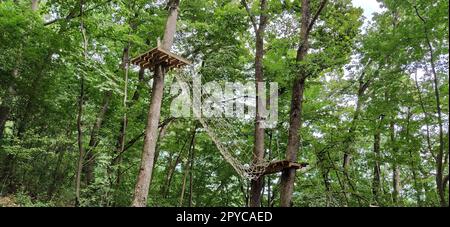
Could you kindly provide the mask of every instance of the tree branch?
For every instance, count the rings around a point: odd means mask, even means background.
[[[260,2],[261,6],[261,10],[259,22],[258,32],[260,32],[260,30],[264,30],[266,26],[268,19],[267,11],[268,5],[267,0],[261,0]]]
[[[145,135],[145,132],[142,132],[142,133],[138,135],[128,142],[124,147],[123,151],[122,151],[113,159],[114,161],[118,159],[126,151],[130,148],[141,138]],[[172,121],[176,119],[177,118],[171,117],[163,121],[158,127],[161,128],[165,127]]]
[[[253,27],[255,32],[257,32],[258,29],[255,17],[254,16],[251,12],[251,11],[248,5],[246,0],[241,0],[241,3],[245,8],[247,12]]]
[[[329,0],[322,0],[319,6],[319,8],[315,14],[314,15],[310,23],[309,24],[307,32],[307,34],[309,34],[318,18],[321,13],[326,5],[328,1]]]
[[[69,20],[80,17],[81,15],[81,13],[75,14],[76,11],[78,11],[78,7],[75,7],[66,17],[58,18],[56,18],[47,22],[44,23],[44,26],[47,26],[53,24],[62,20]],[[89,9],[84,10],[84,13],[86,13],[90,11],[94,10],[105,4],[109,3],[113,0],[106,0],[106,1],[93,7]]]

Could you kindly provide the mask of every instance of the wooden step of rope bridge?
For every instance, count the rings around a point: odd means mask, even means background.
[[[182,57],[172,53],[166,50],[159,46],[146,52],[131,60],[131,63],[145,69],[153,70],[155,66],[161,66],[169,70],[176,68],[180,68],[187,65],[191,65],[191,62],[187,60]]]
[[[310,164],[306,163],[301,163],[293,162],[286,160],[282,160],[280,161],[274,161],[272,162],[266,167],[264,172],[263,175],[273,174],[276,173],[281,172],[286,169],[290,169],[290,168],[298,170],[306,167]]]

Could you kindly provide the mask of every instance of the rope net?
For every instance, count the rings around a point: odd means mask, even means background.
[[[263,159],[255,159],[253,153],[253,148],[251,140],[254,133],[254,116],[247,115],[244,119],[236,117],[216,116],[205,117],[203,113],[203,108],[195,108],[196,105],[189,105],[195,107],[190,109],[194,113],[190,116],[195,118],[202,125],[203,129],[213,141],[221,155],[234,169],[240,177],[251,180],[255,180],[262,176],[269,165],[270,161]],[[202,107],[205,105],[209,105],[215,108],[226,108],[226,105],[231,105],[239,102],[247,104],[247,109],[254,108],[256,97],[253,95],[242,95],[234,94],[232,98],[224,96],[220,96],[213,99],[211,94],[205,94],[201,88],[195,86],[194,80],[200,78],[192,67],[188,67],[187,69],[178,71],[173,73],[176,80],[172,85],[176,85],[184,92],[188,94],[192,104],[198,103],[202,103]],[[196,91],[200,95],[194,95]]]

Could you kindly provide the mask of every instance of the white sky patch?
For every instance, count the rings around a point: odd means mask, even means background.
[[[353,5],[357,7],[361,7],[364,11],[363,15],[366,17],[366,20],[372,20],[373,14],[373,13],[377,13],[382,12],[382,10],[380,6],[380,3],[375,0],[352,0]]]

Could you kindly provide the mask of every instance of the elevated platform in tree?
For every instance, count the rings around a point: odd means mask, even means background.
[[[270,163],[269,166],[267,166],[263,175],[273,174],[279,172],[283,171],[283,170],[292,168],[297,170],[298,169],[304,168],[308,166],[308,163],[303,163],[291,162],[286,160],[282,160],[280,161],[275,161]]]
[[[155,66],[161,65],[163,67],[170,70],[170,69],[179,68],[191,64],[191,62],[158,46],[158,47],[152,49],[146,52],[131,60],[131,63],[139,66],[142,68],[153,70]]]

